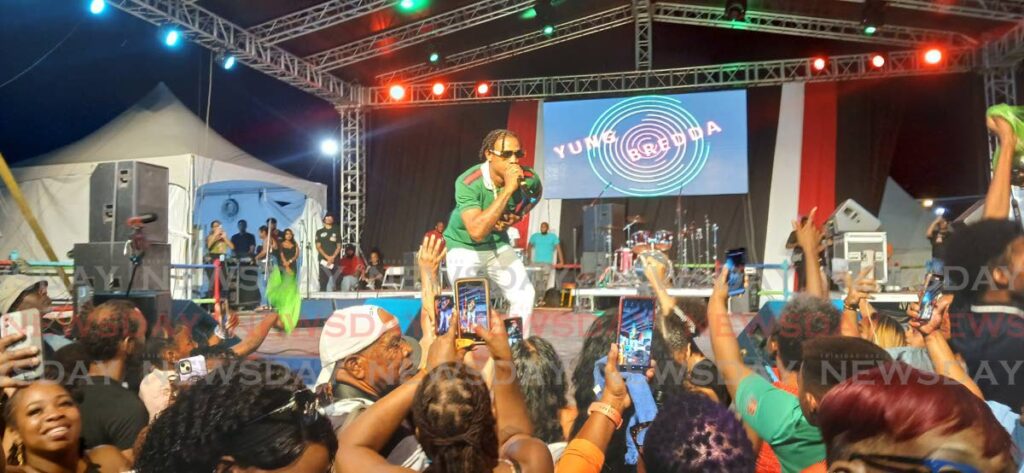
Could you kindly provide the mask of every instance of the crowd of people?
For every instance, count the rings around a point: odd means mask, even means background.
[[[636,371],[620,368],[616,313],[595,318],[571,367],[565,366],[551,342],[535,335],[511,344],[500,314],[491,312],[487,326],[473,328],[479,343],[468,343],[451,330],[439,335],[435,300],[441,289],[439,274],[449,250],[483,251],[428,233],[417,253],[423,303],[417,324],[404,334],[396,317],[380,307],[365,305],[334,311],[319,333],[320,373],[312,387],[283,365],[252,357],[268,333],[281,323],[279,313],[268,314],[237,341],[238,318],[226,307],[227,321],[209,334],[188,323],[152,324],[128,301],[110,301],[89,309],[72,327],[49,327],[43,354],[33,348],[10,350],[20,337],[0,338],[0,386],[5,390],[3,442],[7,470],[53,472],[243,472],[268,471],[361,473],[413,471],[462,472],[918,472],[1005,473],[1020,472],[1024,427],[1024,342],[1024,231],[1009,216],[1010,162],[1017,139],[1004,121],[990,122],[1003,147],[985,203],[985,219],[951,233],[945,245],[946,268],[957,268],[927,319],[914,304],[902,315],[872,308],[869,297],[878,287],[866,271],[847,284],[841,309],[833,304],[817,257],[802,259],[806,284],[783,308],[768,333],[765,365],[747,364],[730,316],[727,271],[719,273],[709,300],[675,299],[666,292],[665,266],[651,258],[644,261],[645,284],[657,300],[650,367]],[[0,282],[0,312],[46,308],[45,286],[20,276]],[[508,171],[522,152],[514,135],[500,134],[484,146],[499,150],[481,156]],[[793,222],[795,243],[807,254],[817,254],[822,237],[812,213]],[[280,268],[292,271],[300,250],[285,233],[278,243],[271,225],[261,231],[262,247],[279,248]],[[329,233],[318,234],[317,251],[326,262],[340,257],[340,244]],[[31,381],[15,375],[46,360],[45,378]],[[213,246],[244,246],[221,238]],[[461,231],[477,232],[475,223]]]

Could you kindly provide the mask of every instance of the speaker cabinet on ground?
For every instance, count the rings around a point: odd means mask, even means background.
[[[583,207],[583,252],[609,252],[624,245],[625,239],[623,231],[625,216],[625,207],[621,204],[601,204]]]
[[[157,221],[145,225],[143,232],[150,242],[168,243],[168,190],[169,176],[167,168],[136,161],[124,161],[99,164],[93,172],[90,182],[90,205],[89,242],[106,242],[130,240],[133,230],[124,223],[129,217],[147,213],[153,213],[159,216]]]

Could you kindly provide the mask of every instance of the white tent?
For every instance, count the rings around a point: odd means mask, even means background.
[[[58,256],[63,257],[77,243],[88,241],[90,176],[97,165],[106,162],[136,160],[169,168],[169,215],[159,217],[168,221],[173,263],[198,262],[202,251],[202,239],[209,222],[197,222],[197,206],[203,202],[203,186],[217,182],[215,195],[255,193],[260,197],[256,201],[266,217],[277,217],[281,229],[290,225],[299,241],[312,242],[326,203],[327,186],[295,177],[251,156],[216,133],[179,101],[164,84],[160,84],[136,104],[93,133],[76,142],[46,154],[18,163],[13,172],[29,204]],[[0,254],[4,257],[16,250],[23,259],[36,260],[48,259],[5,187],[0,195]],[[193,285],[201,280],[195,274],[187,284],[186,271],[172,271],[174,298],[188,298]],[[285,206],[302,210],[287,212],[272,195],[282,189],[296,191],[305,202],[292,202]],[[52,297],[67,297],[62,284],[55,280],[50,285]],[[302,278],[316,278],[316,264],[305,264]],[[230,215],[221,219],[229,231],[234,229]],[[261,222],[252,221],[250,232],[254,233]],[[254,189],[253,182],[266,184],[266,189]],[[239,181],[239,188],[232,190],[230,182]],[[202,231],[194,227],[203,223]]]

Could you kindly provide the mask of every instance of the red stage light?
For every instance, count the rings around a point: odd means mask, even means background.
[[[876,54],[871,57],[871,65],[876,68],[881,68],[885,65],[886,61],[885,57],[878,54]]]
[[[489,93],[490,89],[489,85],[486,83],[480,83],[477,87],[476,89],[478,94],[481,95],[485,95]]]
[[[821,71],[826,68],[827,62],[824,58],[819,57],[813,59],[812,65],[813,69],[817,71]]]
[[[440,82],[435,82],[432,87],[432,91],[435,96],[439,96],[445,93],[446,88],[444,84]]]
[[[941,50],[936,48],[931,48],[926,51],[924,55],[924,59],[926,63],[933,65],[942,62],[943,54]]]
[[[389,94],[392,99],[397,101],[404,99],[406,94],[406,90],[404,86],[395,84],[391,86],[389,90]]]

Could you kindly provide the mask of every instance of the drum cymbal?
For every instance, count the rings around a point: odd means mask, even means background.
[[[646,223],[646,219],[641,215],[637,215],[631,216],[627,216],[626,221],[629,222],[635,223],[639,223],[641,224]]]

